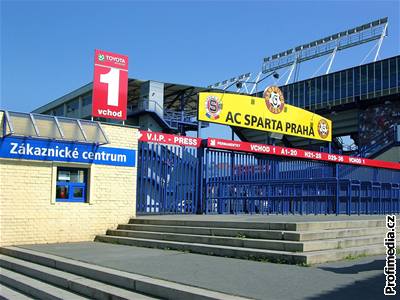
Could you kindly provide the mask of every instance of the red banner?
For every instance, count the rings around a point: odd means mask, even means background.
[[[376,167],[400,170],[400,163],[390,162],[356,157],[312,151],[293,148],[289,148],[270,145],[245,142],[227,140],[223,139],[209,138],[207,142],[208,147],[213,148],[231,150],[244,151],[254,153],[268,154],[273,155],[297,158],[314,160],[356,165]]]
[[[128,79],[128,56],[117,54],[100,50],[95,50],[95,59],[92,102],[92,116],[99,117],[123,120],[126,120],[127,101]]]
[[[144,131],[140,131],[140,134],[139,141],[146,142],[150,142],[164,144],[168,144],[175,145],[192,147],[199,148],[201,144],[201,139],[199,138],[195,138],[186,136],[182,136],[170,134],[166,134],[157,132]]]

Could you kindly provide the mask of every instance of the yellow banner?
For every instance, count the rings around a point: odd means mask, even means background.
[[[198,119],[202,121],[210,122],[265,131],[326,141],[332,141],[332,125],[331,121],[318,115],[300,108],[284,103],[284,99],[282,93],[278,87],[269,87],[264,93],[265,98],[253,97],[253,96],[223,93],[199,93],[199,100]]]

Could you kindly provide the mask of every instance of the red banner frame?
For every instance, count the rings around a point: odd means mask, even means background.
[[[207,138],[207,146],[210,148],[241,151],[255,153],[265,154],[288,157],[313,160],[355,165],[400,170],[400,163],[390,162],[343,155],[299,149],[295,148],[290,148],[263,144],[244,142],[213,138]]]

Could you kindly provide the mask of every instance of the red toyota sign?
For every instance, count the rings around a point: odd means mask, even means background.
[[[128,79],[128,56],[117,54],[100,50],[95,50],[94,80],[93,81],[92,108],[92,116],[97,117],[117,119],[122,120],[126,120],[127,101]]]

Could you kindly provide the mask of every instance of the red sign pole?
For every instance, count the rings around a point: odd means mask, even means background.
[[[92,116],[113,119],[126,120],[128,80],[128,56],[117,54],[100,50],[95,50],[95,57],[94,74],[92,100]]]

